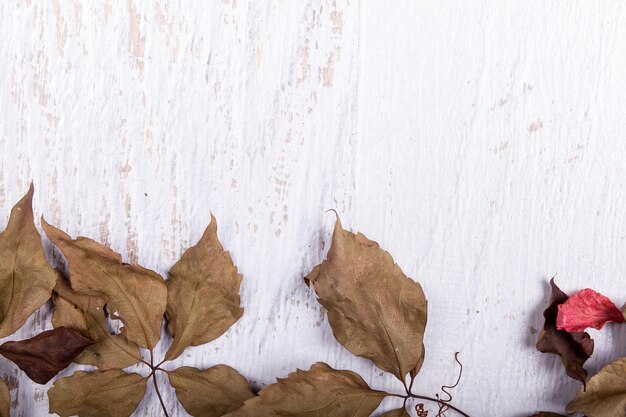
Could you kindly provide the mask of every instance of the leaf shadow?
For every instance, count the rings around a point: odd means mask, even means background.
[[[549,284],[549,278],[542,281],[544,296],[542,299],[536,301],[535,304],[531,310],[530,315],[529,331],[524,334],[522,342],[525,347],[532,347],[534,350],[541,330],[544,324],[544,318],[543,314],[549,303],[551,292],[550,282]]]

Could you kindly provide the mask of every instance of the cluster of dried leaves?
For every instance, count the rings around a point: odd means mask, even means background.
[[[255,394],[244,377],[231,367],[219,365],[203,370],[190,367],[164,369],[161,364],[179,357],[187,347],[202,345],[219,337],[242,316],[239,294],[242,277],[218,239],[216,222],[213,217],[198,244],[188,249],[171,269],[167,281],[152,270],[122,262],[120,255],[88,238],[73,238],[41,219],[42,229],[66,259],[65,273],[49,265],[33,219],[33,187],[13,209],[7,227],[0,237],[0,339],[9,336],[24,324],[29,316],[51,298],[54,305],[52,329],[26,340],[5,342],[0,348],[0,354],[17,364],[33,381],[44,385],[72,362],[92,366],[92,371],[79,371],[56,380],[48,392],[50,412],[63,416],[122,417],[133,413],[142,399],[151,378],[166,417],[168,412],[159,392],[156,374],[163,371],[167,375],[179,401],[189,414],[202,417],[291,416],[326,417],[366,417],[371,415],[385,397],[397,397],[403,404],[383,417],[408,417],[407,401],[415,400],[433,401],[440,417],[449,409],[468,416],[442,398],[417,395],[412,392],[413,383],[424,361],[424,334],[427,318],[427,303],[421,286],[403,273],[389,254],[363,235],[344,230],[337,218],[328,258],[305,277],[306,284],[313,284],[319,300],[326,310],[335,338],[353,354],[369,359],[381,369],[392,374],[402,382],[406,392],[397,394],[373,390],[355,372],[334,369],[325,363],[316,363],[307,371],[298,370]],[[172,341],[162,361],[156,363],[153,350],[159,341],[164,320]],[[9,416],[10,392],[0,380],[0,417]],[[414,407],[418,417],[426,417],[428,413],[421,402]],[[147,369],[144,374],[124,370],[140,363]],[[118,332],[112,325],[117,319],[123,325]]]
[[[539,351],[559,355],[568,376],[581,382],[582,386],[574,398],[566,407],[567,413],[580,413],[590,417],[626,417],[626,357],[622,357],[607,365],[587,381],[587,372],[582,366],[591,356],[594,349],[594,341],[585,330],[589,328],[602,329],[606,323],[626,323],[626,304],[621,310],[608,298],[591,289],[585,289],[570,297],[560,290],[552,277],[551,284],[551,295],[548,308],[544,311],[545,323],[536,346]],[[540,412],[532,417],[563,417],[560,413]]]

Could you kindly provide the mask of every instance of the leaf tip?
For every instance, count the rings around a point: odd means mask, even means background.
[[[332,211],[335,215],[336,216],[335,229],[336,230],[337,228],[342,229],[340,218],[337,211],[335,209],[331,208],[331,209],[326,210],[325,214]]]

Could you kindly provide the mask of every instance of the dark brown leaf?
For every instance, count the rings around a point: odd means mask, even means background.
[[[83,336],[76,330],[64,327],[60,327],[53,330],[46,331],[30,339],[19,341],[12,341],[4,343],[0,348],[0,354],[11,360],[35,382],[45,384],[59,372],[64,369],[92,342]]]
[[[278,379],[277,383],[268,386],[262,390],[258,396],[246,401],[243,407],[236,411],[227,415],[229,417],[293,417],[297,416],[316,417],[368,417],[378,406],[384,397],[384,393],[370,389],[360,376],[353,372],[336,370],[324,363],[317,363],[308,371],[299,370],[289,375],[287,379]]]
[[[241,408],[246,400],[255,396],[250,389],[248,381],[234,369],[225,365],[218,365],[203,371],[189,367],[181,367],[169,373],[169,379],[176,392],[177,397],[187,412],[194,417],[219,417]]]
[[[53,301],[55,308],[52,318],[52,322],[55,327],[65,326],[76,329],[89,339],[94,341],[93,345],[87,347],[73,362],[93,365],[103,370],[112,369],[121,369],[141,361],[141,355],[138,347],[126,339],[123,334],[111,334],[107,325],[105,310],[105,300],[100,297],[85,295],[72,290],[62,275],[58,281],[53,293]]]
[[[11,400],[9,390],[7,386],[4,381],[0,380],[0,417],[9,417],[10,413],[10,406]]]
[[[22,326],[28,317],[49,299],[57,278],[57,273],[47,262],[39,233],[34,224],[32,207],[33,187],[31,183],[28,193],[13,207],[7,227],[4,232],[0,233],[0,299],[0,339],[13,333]]]
[[[211,222],[198,243],[187,250],[169,272],[167,306],[168,329],[173,338],[173,342],[166,354],[166,359],[171,360],[176,358],[189,346],[196,346],[210,342],[221,335],[241,317],[243,310],[240,306],[239,292],[242,276],[237,273],[237,269],[228,252],[224,250],[218,239],[216,219],[211,215]]]
[[[423,339],[427,318],[427,302],[420,284],[407,277],[395,263],[390,254],[380,248],[378,244],[368,239],[362,234],[354,234],[343,229],[338,217],[333,234],[332,244],[325,261],[314,269],[304,280],[313,283],[320,302],[328,312],[328,317],[335,338],[353,354],[370,359],[380,368],[393,374],[401,380],[423,360]]]
[[[538,340],[536,346],[539,351],[545,353],[553,353],[559,355],[564,366],[568,376],[585,384],[587,373],[583,366],[585,362],[592,354],[594,347],[594,342],[586,332],[568,332],[564,330],[558,330],[556,326],[558,310],[559,305],[563,304],[569,297],[559,289],[552,278],[550,282],[552,291],[549,306],[544,312],[545,323]]]
[[[626,358],[621,358],[613,362],[603,368],[587,382],[586,390],[580,389],[576,396],[567,406],[567,412],[570,413],[578,412],[589,417],[624,417],[626,414]]]
[[[101,417],[128,417],[133,413],[145,394],[147,378],[134,373],[128,374],[120,370],[108,370],[110,371],[82,372],[76,372],[71,376],[58,379],[48,392],[50,413],[55,413],[62,417],[78,416]]]
[[[54,244],[58,246],[67,260],[71,285],[72,289],[84,294],[104,298],[111,313],[117,314],[124,325],[121,332],[126,338],[141,347],[152,349],[159,340],[167,299],[167,288],[162,277],[155,272],[137,265],[122,263],[120,255],[90,239],[82,237],[71,239],[69,235],[42,220],[42,225],[47,235]]]

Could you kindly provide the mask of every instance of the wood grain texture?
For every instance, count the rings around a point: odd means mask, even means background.
[[[455,379],[454,351],[458,351],[466,368],[454,402],[474,416],[523,416],[540,409],[557,409],[576,393],[577,385],[564,376],[558,358],[536,352],[534,346],[549,293],[548,278],[558,272],[558,284],[566,293],[588,285],[622,303],[626,260],[626,140],[626,57],[620,49],[626,40],[626,6],[617,0],[597,3],[526,1],[367,2],[356,0],[177,2],[176,1],[30,1],[0,3],[0,219],[5,223],[12,205],[35,183],[34,211],[70,233],[88,236],[162,274],[200,237],[213,211],[220,225],[219,237],[243,275],[242,298],[245,315],[231,330],[208,346],[188,349],[176,363],[207,368],[221,362],[234,367],[260,387],[317,361],[359,372],[373,388],[402,391],[397,380],[350,354],[333,339],[325,315],[301,279],[327,252],[335,216],[324,211],[336,208],[346,228],[360,231],[389,251],[406,274],[422,283],[429,303],[425,364],[415,386],[428,395]],[[9,362],[0,360],[0,375],[10,386],[14,417],[47,415],[47,386],[34,386]],[[598,351],[590,366],[592,373],[620,352],[603,346],[625,344],[626,331],[611,329],[596,336]],[[25,338],[50,327],[48,307],[44,307],[10,340]],[[161,416],[151,385],[137,415]],[[186,416],[170,388],[163,393],[175,416]],[[385,400],[381,412],[398,405]],[[59,253],[49,250],[51,260],[58,263]]]

